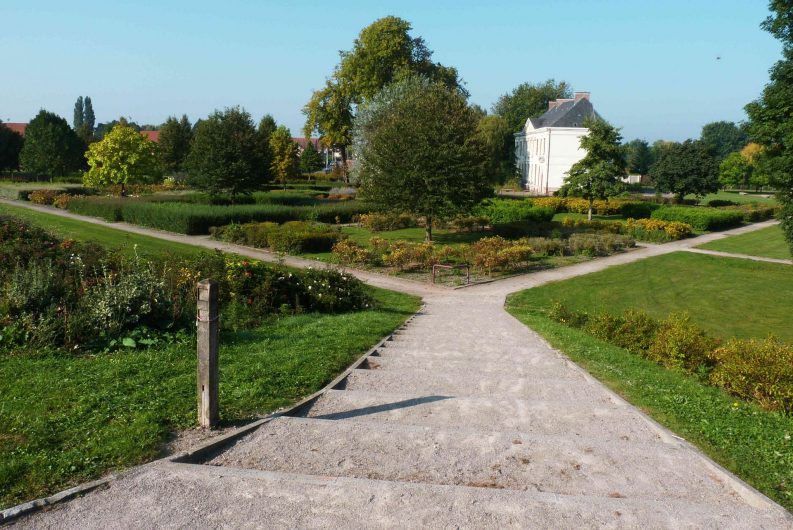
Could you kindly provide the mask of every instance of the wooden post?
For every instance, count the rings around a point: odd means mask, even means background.
[[[214,428],[218,421],[218,331],[219,327],[218,316],[218,286],[216,281],[206,279],[198,282],[197,313],[197,354],[198,358],[197,371],[198,417],[200,426],[204,428]]]

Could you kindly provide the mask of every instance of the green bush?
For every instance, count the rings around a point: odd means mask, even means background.
[[[743,204],[725,207],[724,210],[732,211],[741,213],[745,222],[757,222],[771,219],[778,213],[778,207],[771,205],[755,203],[746,203],[748,204]]]
[[[415,215],[408,213],[401,213],[385,212],[383,213],[374,212],[363,214],[358,217],[358,223],[363,227],[369,230],[377,232],[382,231],[389,231],[419,226],[419,220]]]
[[[569,252],[574,255],[605,256],[621,250],[635,246],[635,241],[629,236],[607,233],[577,233],[571,235],[567,241]]]
[[[678,221],[691,225],[694,229],[710,231],[721,230],[740,225],[744,222],[744,217],[741,212],[707,207],[695,207],[669,206],[657,209],[652,213],[651,218],[669,221]]]
[[[659,209],[661,205],[655,203],[644,201],[627,202],[621,203],[619,207],[621,216],[625,219],[631,218],[638,219],[650,218],[652,214],[655,210]]]
[[[734,206],[739,204],[729,200],[718,199],[715,199],[708,201],[707,206],[711,207],[715,207]]]
[[[523,221],[533,222],[537,223],[544,222],[550,222],[555,212],[552,208],[534,206],[531,200],[495,199],[488,199],[475,208],[474,214],[487,217],[492,225],[513,223]]]
[[[99,197],[86,197],[84,198],[74,198],[68,202],[67,209],[72,212],[77,214],[101,218],[111,222],[118,222],[123,220],[122,209],[128,199],[117,198],[115,199]]]
[[[329,252],[342,237],[341,232],[336,228],[323,224],[300,221],[292,221],[279,225],[273,222],[237,224],[233,223],[224,227],[211,229],[213,238],[229,242],[260,248],[271,248],[276,251],[289,253],[320,252]]]
[[[701,367],[708,365],[710,352],[717,346],[718,342],[692,323],[688,314],[673,314],[659,323],[658,328],[647,351],[646,357],[668,368],[680,368],[690,372],[694,372]]]
[[[732,340],[715,350],[711,355],[715,366],[709,375],[710,382],[744,399],[755,401],[768,410],[781,410],[787,413],[793,413],[793,347],[769,336],[766,340]]]

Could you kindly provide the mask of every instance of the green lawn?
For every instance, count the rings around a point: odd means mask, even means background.
[[[715,200],[727,200],[738,203],[750,203],[754,202],[763,203],[774,203],[777,201],[773,198],[767,198],[760,195],[773,195],[773,192],[766,192],[757,194],[751,193],[742,194],[738,192],[721,190],[719,192],[707,195],[699,202],[706,205],[708,201]],[[695,195],[688,195],[686,199],[695,199]]]
[[[750,403],[737,401],[719,389],[701,383],[696,377],[668,369],[595,338],[582,331],[570,328],[549,319],[534,304],[530,289],[508,299],[509,311],[609,387],[658,421],[697,446],[716,461],[789,510],[793,509],[793,417],[765,411]]]
[[[18,199],[20,192],[28,192],[34,190],[44,189],[73,190],[82,188],[82,184],[64,183],[36,182],[18,182],[0,181],[0,197],[5,197],[11,199]]]
[[[0,203],[0,215],[12,215],[52,232],[60,237],[87,242],[91,241],[109,248],[119,249],[128,254],[135,253],[137,244],[137,251],[140,255],[169,254],[182,257],[194,255],[205,250],[199,247],[166,241],[156,238],[129,233],[111,227],[65,218],[51,214],[39,212],[22,207],[9,205]]]
[[[522,305],[548,309],[558,300],[573,309],[597,312],[605,310],[614,314],[630,308],[642,309],[661,319],[672,312],[687,310],[696,323],[719,337],[765,337],[770,333],[786,341],[793,342],[793,327],[791,323],[791,301],[793,297],[793,269],[790,265],[756,262],[734,258],[725,258],[682,252],[677,252],[607,269],[603,271],[547,285],[521,293],[514,300]]]
[[[791,259],[790,245],[785,240],[781,227],[777,225],[753,232],[732,236],[698,246],[704,249],[780,259]]]

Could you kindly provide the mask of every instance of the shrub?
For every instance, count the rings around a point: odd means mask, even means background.
[[[533,249],[536,255],[553,256],[563,256],[568,252],[568,248],[564,240],[557,238],[531,237],[525,239],[526,243]]]
[[[571,327],[579,329],[587,325],[589,318],[588,314],[585,312],[569,310],[565,305],[560,302],[555,302],[552,306],[548,313],[549,318]]]
[[[733,201],[719,199],[716,199],[708,201],[707,206],[711,207],[715,207],[734,206],[739,204]]]
[[[618,221],[606,221],[581,219],[571,218],[569,217],[562,219],[561,223],[564,228],[577,230],[580,229],[591,232],[599,232],[622,233],[623,225]]]
[[[651,217],[652,212],[660,208],[660,205],[651,202],[641,201],[630,201],[621,203],[619,208],[621,216],[626,219],[630,218],[635,219],[643,219]]]
[[[396,230],[420,226],[418,219],[415,215],[407,213],[368,213],[362,214],[358,217],[358,223],[365,228],[375,232]]]
[[[301,221],[292,221],[276,227],[269,228],[267,234],[267,240],[269,247],[276,251],[290,253],[323,252],[330,252],[335,244],[339,241],[342,236],[338,230],[326,225]]]
[[[671,206],[660,208],[652,213],[651,218],[669,221],[676,221],[685,223],[691,225],[694,229],[711,231],[724,229],[740,225],[743,221],[743,215],[741,212],[707,207],[690,207]]]
[[[571,235],[567,242],[570,253],[575,255],[580,254],[590,256],[603,256],[608,255],[614,252],[635,246],[634,240],[629,236],[614,234],[597,234],[577,233]]]
[[[556,213],[566,212],[567,210],[566,206],[567,198],[561,197],[538,197],[531,199],[531,202],[534,206],[542,208],[549,208]]]
[[[371,263],[373,258],[372,252],[368,249],[349,239],[344,239],[335,243],[332,249],[332,254],[334,261],[342,265],[363,266]]]
[[[793,414],[793,347],[769,336],[766,340],[732,340],[712,352],[712,359],[715,365],[709,376],[710,382],[741,398],[755,401],[768,410],[779,410]]]
[[[544,222],[548,222],[552,219],[555,212],[552,208],[542,207],[538,207],[533,204],[531,200],[489,199],[477,206],[474,212],[477,215],[487,217],[492,225],[512,223],[523,221],[539,223]]]
[[[640,240],[660,242],[677,240],[692,236],[692,227],[688,224],[675,221],[665,221],[658,219],[633,219],[629,218],[625,224],[625,232],[635,238]]]
[[[63,209],[67,209],[69,202],[73,197],[72,195],[64,193],[56,195],[53,201],[52,205],[58,208]]]
[[[39,190],[35,190],[29,193],[28,198],[29,201],[35,204],[48,205],[52,205],[54,201],[56,196],[62,193],[62,190],[50,189],[41,189]]]
[[[93,217],[98,217],[110,222],[118,222],[123,220],[122,208],[125,204],[125,199],[118,198],[113,199],[94,197],[87,197],[85,198],[75,198],[69,201],[67,206],[69,211],[82,215]]]
[[[692,324],[688,313],[673,314],[659,323],[657,331],[646,353],[646,357],[668,368],[680,368],[693,373],[699,368],[708,364],[710,352],[717,346],[717,341],[706,334],[703,330]]]
[[[460,232],[464,232],[483,231],[488,226],[489,222],[488,217],[481,215],[471,215],[469,216],[460,216],[453,219],[449,222],[449,226],[454,230]]]
[[[767,220],[773,218],[776,214],[778,210],[776,206],[752,203],[738,205],[725,207],[724,210],[737,212],[741,213],[745,222],[757,222]]]

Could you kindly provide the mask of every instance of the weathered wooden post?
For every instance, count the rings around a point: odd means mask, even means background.
[[[198,358],[197,371],[198,417],[200,426],[204,428],[212,428],[217,424],[218,418],[218,331],[219,327],[218,316],[218,284],[212,280],[206,279],[198,282],[197,313],[197,354]]]

